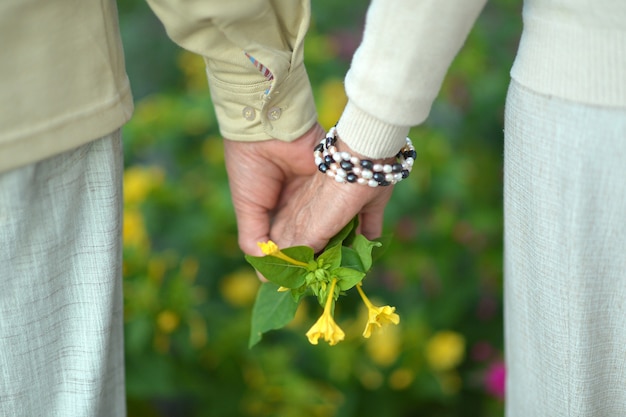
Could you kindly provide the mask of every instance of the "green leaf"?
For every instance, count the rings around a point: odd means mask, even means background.
[[[358,253],[353,249],[349,247],[343,246],[342,249],[342,254],[341,265],[342,267],[351,268],[362,272],[366,272],[364,268],[360,257]]]
[[[393,239],[393,234],[386,234],[377,238],[376,241],[381,243],[381,245],[372,249],[372,261],[375,262],[383,256],[386,251],[390,248],[391,243]]]
[[[379,247],[383,245],[379,242],[375,241],[371,241],[366,238],[362,235],[357,235],[355,238],[352,246],[359,256],[363,265],[364,271],[369,271],[372,265],[372,249],[375,247]]]
[[[265,282],[259,289],[252,313],[251,330],[249,341],[249,348],[251,348],[261,340],[262,334],[270,330],[281,328],[287,324],[294,318],[298,304],[293,299],[290,291],[278,292],[278,286],[272,283]]]
[[[305,285],[302,286],[298,288],[290,290],[293,299],[295,303],[299,303],[301,299],[305,296],[311,292],[307,290],[309,288]]]
[[[331,247],[326,246],[328,247],[318,258],[318,263],[321,259],[322,263],[321,265],[329,265],[331,269],[341,266],[342,254],[342,245],[339,244]]]
[[[326,249],[337,245],[341,245],[344,241],[356,227],[358,223],[358,218],[354,217],[347,225],[332,238],[331,238],[326,247]]]
[[[304,284],[306,274],[310,271],[307,267],[295,265],[285,260],[272,256],[255,257],[250,255],[245,255],[246,260],[268,280],[276,284],[289,288],[297,288]],[[295,260],[307,263],[314,258],[313,248],[304,246],[299,246],[283,249],[282,252]]]
[[[349,268],[338,267],[334,269],[331,273],[338,278],[337,286],[343,291],[345,291],[351,288],[361,281],[365,277],[366,273]]]

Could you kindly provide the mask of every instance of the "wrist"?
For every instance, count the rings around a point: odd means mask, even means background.
[[[346,144],[341,142],[337,135],[336,128],[333,127],[314,149],[314,159],[319,171],[333,178],[339,183],[357,183],[373,187],[393,185],[408,177],[416,157],[416,153],[409,138],[405,138],[404,146],[397,152],[394,158],[383,158],[377,159],[361,158],[359,154],[351,153],[343,149],[350,149]]]
[[[349,100],[337,124],[337,132],[344,142],[355,152],[374,159],[379,159],[389,157],[393,158],[397,151],[403,147],[405,143],[405,139],[409,132],[410,127],[391,124],[381,120],[362,110]]]

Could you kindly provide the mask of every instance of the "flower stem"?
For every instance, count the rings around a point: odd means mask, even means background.
[[[373,308],[374,307],[373,305],[365,294],[361,288],[362,284],[360,283],[358,283],[356,287],[365,305],[369,308]]]
[[[281,251],[276,252],[270,255],[278,258],[282,259],[290,263],[295,265],[304,267],[308,267],[308,264],[294,259],[285,254]]]
[[[329,311],[331,306],[332,301],[334,297],[334,290],[337,282],[337,278],[334,278],[331,284],[331,286],[329,290],[326,302],[324,309],[325,311]]]

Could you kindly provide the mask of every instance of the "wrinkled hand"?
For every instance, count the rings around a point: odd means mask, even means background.
[[[274,218],[270,236],[280,247],[303,245],[311,246],[316,252],[321,251],[332,237],[336,234],[355,216],[359,215],[359,232],[369,239],[381,237],[384,209],[392,194],[392,186],[372,188],[368,186],[354,183],[339,183],[326,175],[316,172],[298,185],[282,203]],[[338,140],[337,147],[354,155],[358,156]],[[380,162],[391,162],[388,160]]]
[[[292,142],[285,142],[274,139],[258,142],[239,142],[226,139],[224,143],[225,151],[225,163],[228,174],[230,187],[237,220],[239,246],[245,253],[256,256],[262,255],[257,242],[270,240],[270,226],[273,215],[287,202],[299,199],[296,194],[317,172],[312,155],[313,149],[325,135],[324,130],[317,123],[300,138]]]

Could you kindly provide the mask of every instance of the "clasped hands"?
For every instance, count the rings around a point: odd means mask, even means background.
[[[238,227],[239,246],[245,253],[256,256],[263,255],[256,243],[272,240],[282,247],[301,245],[310,246],[317,252],[322,250],[330,239],[354,217],[359,214],[359,232],[371,239],[379,237],[382,231],[383,213],[394,187],[381,187],[373,188],[356,184],[338,183],[333,179],[319,172],[313,161],[313,149],[325,135],[325,131],[316,123],[308,132],[292,142],[285,142],[274,139],[257,142],[241,142],[225,139],[225,161]],[[351,151],[344,143],[342,150]]]

